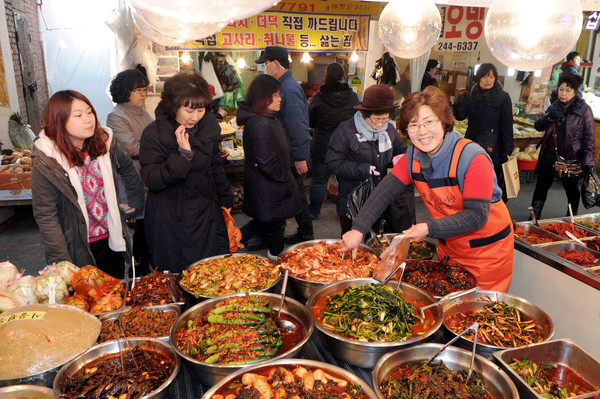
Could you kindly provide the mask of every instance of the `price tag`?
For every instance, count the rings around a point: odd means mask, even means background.
[[[12,321],[19,320],[23,320],[30,319],[28,320],[40,319],[44,319],[46,312],[40,311],[32,311],[28,312],[24,312],[16,313],[0,317],[0,325]]]
[[[224,149],[233,150],[235,147],[233,141],[229,140],[225,141],[222,141],[221,143],[221,147]]]

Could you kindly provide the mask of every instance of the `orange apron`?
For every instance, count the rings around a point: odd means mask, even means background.
[[[479,229],[459,236],[438,240],[438,259],[446,255],[452,260],[460,264],[476,276],[480,289],[501,291],[506,292],[510,283],[513,267],[514,237],[510,215],[503,201],[491,203],[489,216],[487,222]],[[459,158],[465,145],[472,141],[465,139],[460,139],[455,146],[447,178],[441,178],[426,180],[421,173],[421,163],[413,157],[411,171],[414,184],[429,211],[434,218],[440,218],[451,215],[463,210],[463,197],[456,176]]]

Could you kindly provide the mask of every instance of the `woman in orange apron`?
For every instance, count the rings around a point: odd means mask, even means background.
[[[509,287],[513,265],[514,238],[510,215],[501,198],[502,193],[497,183],[491,159],[481,147],[453,131],[454,118],[446,97],[440,90],[434,87],[427,87],[424,91],[411,94],[404,102],[400,111],[400,129],[407,133],[412,143],[406,155],[398,161],[389,175],[384,178],[374,191],[353,223],[353,229],[343,236],[342,252],[358,246],[374,220],[378,218],[390,202],[410,184],[414,185],[434,219],[414,225],[403,232],[409,239],[418,240],[428,237],[439,239],[438,257],[448,255],[450,259],[462,265],[476,276],[480,288],[505,292]]]

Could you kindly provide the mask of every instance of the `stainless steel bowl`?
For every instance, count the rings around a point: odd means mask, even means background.
[[[525,299],[514,295],[502,292],[487,290],[479,290],[450,301],[443,304],[443,326],[453,339],[457,334],[447,326],[446,322],[460,312],[468,312],[484,308],[486,302],[485,298],[489,298],[493,301],[501,301],[514,306],[529,319],[534,319],[543,337],[541,343],[551,339],[554,333],[554,328],[553,323],[549,315],[537,306]],[[493,352],[504,348],[491,345],[477,343],[476,352],[481,355],[491,359]],[[469,350],[472,349],[472,340],[463,337],[458,338],[456,345]]]
[[[428,343],[399,350],[385,355],[378,361],[373,370],[372,375],[374,389],[379,399],[387,399],[378,387],[400,368],[411,365],[415,365],[430,359],[444,345]],[[519,395],[515,384],[495,364],[481,356],[476,355],[473,367],[474,371],[478,372],[483,379],[487,388],[495,399],[518,399]],[[471,352],[457,347],[449,346],[437,356],[436,361],[443,361],[446,366],[453,370],[468,370],[471,362]]]
[[[52,399],[56,398],[52,389],[46,387],[34,385],[16,385],[0,388],[0,399]]]
[[[177,314],[177,318],[181,313],[181,307],[176,303],[169,303],[171,304],[160,305],[149,307],[145,307],[149,310],[159,310],[164,313],[165,312],[174,312]],[[121,310],[110,313],[105,314],[99,317],[102,324],[106,322],[113,321],[120,315],[123,313],[128,312],[132,308],[126,308]],[[154,337],[165,343],[169,344],[169,335],[159,337]]]
[[[543,229],[550,232],[547,228],[549,225],[554,224],[566,224],[570,222],[570,219],[569,221],[561,220],[553,220],[551,221],[547,221],[539,222],[539,226]],[[584,230],[586,234],[585,237],[583,237],[579,238],[593,237],[598,236],[599,232],[583,227],[577,226],[579,227],[583,230]],[[569,240],[569,238],[567,237],[562,236],[558,235],[564,239]],[[552,233],[555,234],[557,233]]]
[[[208,299],[215,298],[214,296],[202,295],[198,295],[193,292],[188,290],[181,284],[181,280],[184,274],[180,274],[178,281],[180,287],[184,291],[186,296],[191,304],[196,304],[203,301]],[[187,269],[189,269],[194,266],[198,264],[203,262],[226,257],[234,257],[251,256],[254,254],[242,253],[235,253],[233,254],[226,254],[214,256],[202,259],[190,265]],[[279,273],[279,277],[273,284],[256,292],[274,292],[276,285],[280,282],[281,278],[281,273]],[[266,257],[258,255],[258,258],[264,259]]]
[[[533,222],[520,222],[516,225],[521,228],[527,233],[535,234],[535,235],[546,238],[550,242],[557,242],[566,240],[568,239],[558,235],[543,229],[533,224]],[[525,240],[520,237],[515,233],[515,239],[519,240],[526,243],[530,245],[540,245],[544,243],[535,244]]]
[[[0,379],[0,387],[19,385],[37,385],[51,387],[55,378],[61,367],[74,359],[89,348],[89,347],[75,354],[68,359],[55,366],[29,376],[11,379]],[[73,306],[65,305],[34,304],[14,308],[14,313],[37,311],[43,311],[44,307],[62,308],[77,312],[82,317],[87,318],[100,328],[101,323],[96,316]],[[97,337],[92,340],[92,344],[96,341]],[[2,315],[7,315],[8,311]]]
[[[381,356],[390,351],[405,347],[413,346],[433,339],[433,335],[440,329],[443,317],[441,306],[430,308],[434,319],[434,325],[425,333],[403,341],[378,343],[374,342],[362,342],[344,337],[325,328],[315,321],[316,329],[322,334],[332,354],[338,358],[350,364],[364,368],[372,368]],[[373,283],[380,283],[375,279],[354,279],[335,282],[321,288],[310,297],[307,303],[307,307],[310,311],[311,317],[315,320],[313,307],[322,298],[341,291],[349,287],[358,287]],[[413,285],[401,283],[402,292],[414,298],[419,302],[425,305],[431,304],[437,301],[429,293]],[[386,285],[393,287],[397,287],[397,281],[390,281]]]
[[[318,290],[330,282],[318,282],[300,278],[295,276],[290,272],[289,277],[290,283],[294,297],[295,297],[302,301],[306,301],[311,296]],[[332,244],[342,242],[340,239],[325,239],[319,240],[317,239],[303,242],[290,246],[279,255],[280,259],[294,250],[313,246],[323,241],[327,244]],[[361,247],[366,250],[378,255],[377,251],[365,244],[360,244]]]
[[[369,398],[376,398],[375,394],[368,384],[354,374],[344,369],[330,364],[312,360],[295,358],[293,359],[283,359],[272,361],[267,364],[248,367],[237,371],[231,374],[209,389],[202,397],[202,399],[209,399],[223,387],[244,374],[249,372],[258,373],[265,368],[270,368],[274,366],[298,366],[318,368],[322,369],[327,372],[346,380],[351,384],[360,385],[362,389]]]
[[[179,350],[176,345],[175,336],[178,330],[186,326],[189,320],[194,320],[203,314],[208,312],[225,299],[232,296],[257,295],[268,299],[273,307],[274,311],[278,311],[281,295],[270,293],[239,293],[210,299],[202,302],[192,307],[182,314],[179,317],[172,326],[170,334],[170,343],[181,358],[188,369],[193,376],[202,383],[209,386],[214,384],[225,377],[241,368],[246,368],[250,365],[229,365],[209,364],[190,357]],[[291,358],[298,354],[313,332],[314,324],[306,307],[296,300],[286,297],[285,303],[282,310],[282,314],[295,319],[302,329],[303,338],[296,346],[285,352],[278,355],[269,361],[285,358]]]
[[[524,379],[511,368],[509,364],[515,359],[519,360],[527,359],[537,363],[550,363],[559,364],[568,368],[577,374],[592,386],[600,387],[600,362],[595,359],[584,350],[569,339],[561,339],[546,342],[521,348],[503,350],[494,352],[493,356],[500,366],[509,376],[515,383],[522,398],[543,399]],[[600,391],[578,396],[576,398],[596,398],[600,397]]]
[[[403,275],[403,280],[410,284],[415,285],[423,289],[433,295],[436,300],[438,300],[443,296],[437,292],[433,292],[424,288],[429,284],[415,284],[411,280],[410,276],[414,271],[416,263],[424,263],[427,267],[427,271],[440,266],[436,266],[441,262],[436,260],[413,260],[407,262],[406,268]],[[477,278],[468,270],[462,266],[457,264],[453,262],[449,262],[450,265],[457,265],[464,271],[468,278],[471,283],[468,287],[461,288],[451,291],[454,292],[464,289],[469,289],[477,286]],[[397,272],[395,278],[399,276],[401,272]],[[427,277],[433,277],[428,275]]]
[[[436,256],[437,252],[437,240],[432,239],[428,238],[423,239],[427,246],[432,252],[430,256],[418,258],[408,258],[407,261],[416,260],[428,260],[432,259]],[[366,245],[371,247],[380,255],[383,250],[379,250],[375,240],[372,236],[366,243]],[[398,233],[387,233],[383,235],[391,242],[394,236],[398,235]],[[385,241],[385,238],[380,238],[380,241]]]
[[[53,387],[54,393],[57,397],[64,393],[66,378],[71,376],[86,364],[95,360],[105,355],[118,353],[122,347],[140,347],[150,349],[166,355],[174,364],[173,371],[168,379],[159,387],[149,394],[142,397],[142,399],[161,399],[166,397],[166,388],[173,382],[179,371],[181,362],[175,351],[168,345],[156,339],[148,338],[127,338],[118,340],[110,341],[94,346],[69,363],[62,367],[56,376]]]

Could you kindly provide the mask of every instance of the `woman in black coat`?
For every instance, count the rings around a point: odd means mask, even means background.
[[[254,219],[241,228],[243,244],[258,234],[265,238],[268,244],[268,258],[274,262],[284,247],[284,235],[286,219],[294,216],[303,208],[299,191],[289,167],[290,162],[286,137],[282,127],[276,118],[281,104],[280,90],[282,85],[274,78],[268,75],[260,75],[252,81],[246,96],[246,102],[240,102],[237,117],[237,124],[244,125],[243,140],[245,159],[244,190],[243,212]]]
[[[535,215],[539,219],[550,188],[554,180],[554,163],[557,159],[557,154],[567,160],[575,160],[580,162],[587,172],[596,166],[595,149],[595,126],[593,114],[590,107],[577,93],[583,79],[578,75],[570,74],[564,74],[559,78],[558,87],[558,100],[551,104],[543,116],[535,122],[534,126],[537,131],[545,131],[545,135],[540,142],[541,148],[536,170],[538,176],[532,200],[532,205]],[[578,180],[562,180],[562,184],[567,196],[568,201],[571,205],[573,214],[577,215],[580,199],[580,193],[578,187]],[[555,139],[554,130],[556,134],[556,150],[555,147]]]
[[[366,89],[361,104],[354,107],[356,111],[353,118],[339,125],[333,134],[329,142],[326,160],[331,172],[336,175],[338,183],[337,212],[339,216],[342,235],[351,229],[352,221],[347,214],[347,207],[348,195],[372,174],[376,184],[387,174],[387,168],[392,166],[393,157],[406,152],[406,147],[394,124],[389,118],[391,113],[398,107],[393,104],[393,94],[391,89],[384,85],[373,85]],[[399,219],[393,229],[398,232],[409,228],[415,221],[414,194],[408,192],[399,198],[400,203],[396,205],[394,219]]]
[[[326,155],[330,137],[339,124],[353,117],[355,112],[354,107],[359,104],[358,97],[345,81],[345,73],[343,67],[337,63],[332,63],[327,67],[320,90],[314,95],[308,107],[309,117],[309,125],[313,130],[311,145],[311,171],[312,175],[310,189],[310,210],[311,216],[314,220],[319,216],[325,195],[327,182],[330,175],[326,162]]]
[[[221,207],[231,208],[233,201],[231,190],[224,171],[219,149],[220,127],[214,115],[206,110],[211,104],[208,85],[199,73],[179,73],[166,80],[161,99],[156,111],[156,120],[143,130],[140,146],[141,176],[149,191],[145,211],[145,229],[152,264],[156,269],[178,272],[200,259],[229,252],[229,241]]]
[[[490,63],[483,63],[479,68],[475,76],[475,85],[467,95],[463,98],[459,95],[453,106],[454,117],[458,120],[468,119],[468,126],[465,137],[478,143],[487,151],[493,162],[498,184],[503,193],[502,198],[507,203],[506,188],[502,168],[502,164],[513,151],[513,117],[512,104],[509,94],[503,90],[502,86],[498,81],[498,75],[496,67]]]

